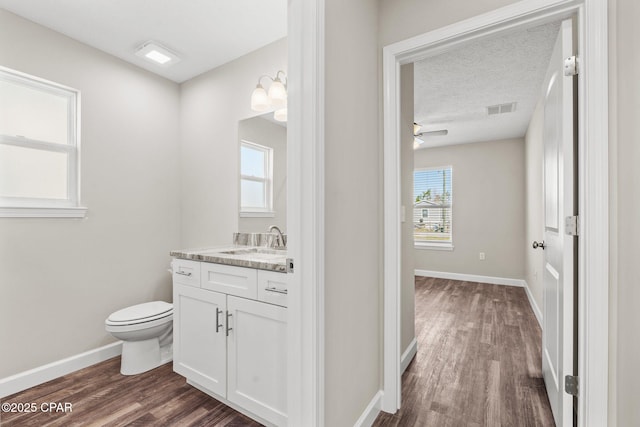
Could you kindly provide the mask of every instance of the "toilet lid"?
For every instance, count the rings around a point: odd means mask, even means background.
[[[111,322],[130,322],[145,319],[152,317],[157,317],[172,311],[174,305],[163,301],[155,301],[151,302],[140,304],[125,308],[115,312],[110,315],[107,320]]]

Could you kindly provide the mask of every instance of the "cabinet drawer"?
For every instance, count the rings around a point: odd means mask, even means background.
[[[231,266],[203,262],[201,265],[201,287],[206,289],[247,298],[257,299],[257,270],[255,269]]]
[[[174,259],[172,262],[172,270],[173,282],[175,283],[199,287],[200,285],[200,262],[181,259]]]
[[[287,307],[288,275],[284,273],[272,272],[271,271],[259,270],[258,273],[258,300],[282,306]]]

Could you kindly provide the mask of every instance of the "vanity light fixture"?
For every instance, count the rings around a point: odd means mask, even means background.
[[[258,80],[256,87],[252,93],[251,98],[251,108],[255,111],[262,112],[271,109],[276,109],[274,113],[274,119],[282,122],[287,121],[287,100],[286,75],[284,71],[279,70],[274,78],[267,75],[262,75]],[[265,77],[271,80],[271,84],[268,91],[268,93],[262,85],[261,80]]]
[[[167,67],[181,61],[177,54],[155,42],[152,41],[148,41],[138,48],[135,53],[138,56],[148,61],[160,66]]]

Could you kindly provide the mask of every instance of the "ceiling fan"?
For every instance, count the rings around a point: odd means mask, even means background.
[[[421,131],[422,126],[414,122],[414,149],[418,148],[418,147],[424,143],[424,140],[420,137],[429,136],[445,136],[449,134],[447,129],[436,130],[430,131]]]

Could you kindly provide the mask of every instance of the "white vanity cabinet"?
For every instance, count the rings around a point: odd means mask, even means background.
[[[190,383],[225,403],[263,422],[279,426],[287,425],[286,399],[287,363],[286,345],[287,319],[285,293],[267,291],[267,299],[274,297],[279,305],[259,300],[258,290],[267,286],[286,291],[286,274],[249,268],[175,259],[172,264],[174,275],[173,297],[174,307],[174,371],[184,376]],[[198,277],[198,283],[193,282],[194,277]]]

